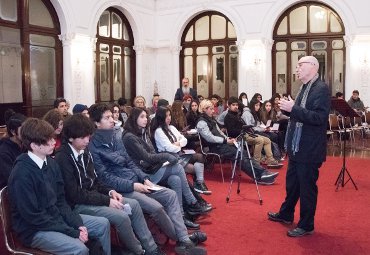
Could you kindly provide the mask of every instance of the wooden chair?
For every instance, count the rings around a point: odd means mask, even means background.
[[[338,133],[339,140],[342,141],[342,138],[345,130],[340,127],[340,123],[338,119],[338,116],[334,114],[329,114],[329,131],[336,133]]]
[[[49,255],[49,253],[36,249],[24,247],[21,243],[17,238],[11,227],[11,212],[9,200],[7,187],[4,187],[0,192],[0,201],[1,209],[0,211],[2,223],[2,227],[4,238],[5,244],[8,251],[12,254],[38,255]]]

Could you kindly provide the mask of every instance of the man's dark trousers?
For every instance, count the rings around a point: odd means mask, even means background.
[[[316,209],[318,190],[316,183],[319,176],[319,169],[322,163],[302,163],[290,160],[289,161],[286,179],[286,193],[287,195],[279,211],[281,218],[291,221],[294,219],[295,206],[300,198],[300,218],[297,227],[310,231],[314,229],[314,218]]]

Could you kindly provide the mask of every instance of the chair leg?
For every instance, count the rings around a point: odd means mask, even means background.
[[[222,162],[220,157],[218,155],[220,166],[222,178],[223,184],[224,182],[223,168]]]

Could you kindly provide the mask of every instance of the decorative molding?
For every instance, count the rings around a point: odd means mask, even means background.
[[[267,51],[268,50],[271,51],[272,49],[273,43],[274,45],[274,40],[265,38],[262,38],[262,43],[265,47]]]
[[[92,51],[96,51],[96,49],[97,40],[98,40],[95,36],[95,38],[91,38],[90,40],[91,48],[94,50]]]
[[[186,8],[190,6],[201,6],[202,9],[208,9],[210,4],[217,3],[215,2],[220,2],[235,1],[233,0],[188,0],[184,1],[168,0],[157,0],[155,1],[156,5],[156,10],[159,11],[169,10],[178,9],[182,9]]]
[[[352,45],[354,40],[354,36],[350,35],[351,36],[346,36],[347,35],[343,36],[343,37],[345,44],[346,47],[351,47]]]
[[[133,48],[135,51],[137,55],[142,55],[146,49],[146,45],[134,45]]]
[[[181,50],[182,50],[182,46],[174,45],[172,46],[170,46],[170,50],[173,55],[179,55]]]
[[[237,40],[236,43],[237,46],[239,51],[241,50],[245,50],[247,49],[246,45],[246,41],[248,40],[245,39],[240,39],[242,40]]]
[[[65,33],[67,34],[62,34],[58,35],[59,40],[62,41],[63,47],[66,46],[70,46],[71,44],[71,42],[74,38],[75,40],[76,34],[74,33]]]

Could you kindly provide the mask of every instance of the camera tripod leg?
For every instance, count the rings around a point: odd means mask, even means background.
[[[254,182],[255,182],[257,192],[259,200],[260,205],[262,205],[263,201],[259,191],[258,183],[257,182],[254,168],[250,154],[250,152],[246,141],[244,141],[243,135],[240,142],[238,142],[238,147],[233,165],[232,174],[229,187],[228,194],[226,198],[226,202],[228,203],[230,199],[231,190],[233,182],[235,177],[237,164],[239,157],[240,159],[240,168],[243,161],[243,149],[244,143],[246,146],[248,159],[252,170]],[[239,169],[238,179],[238,183],[237,194],[241,193],[240,192],[241,172]]]

